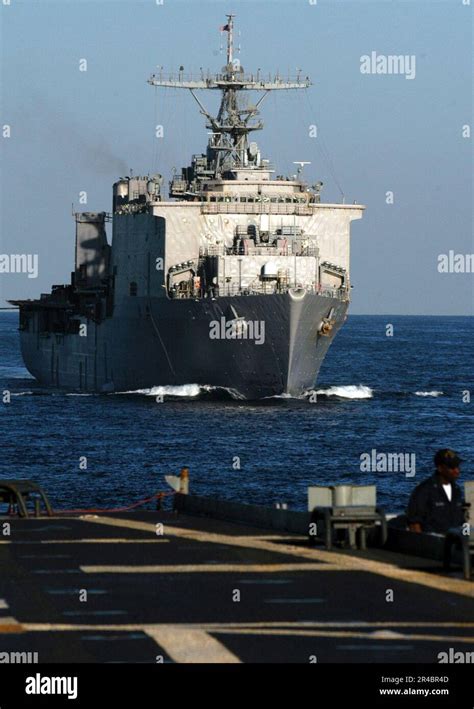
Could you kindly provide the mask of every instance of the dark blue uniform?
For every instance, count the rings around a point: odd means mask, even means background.
[[[451,483],[452,496],[450,502],[443,488],[441,479],[436,472],[433,476],[422,482],[416,487],[410,498],[407,514],[409,524],[420,523],[423,532],[429,532],[446,533],[450,528],[460,526],[464,523],[463,498],[460,487],[455,482]]]

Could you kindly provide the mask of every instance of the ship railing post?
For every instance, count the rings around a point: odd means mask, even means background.
[[[179,485],[178,490],[175,487],[176,493],[173,497],[173,513],[177,516],[182,508],[182,505],[180,499],[180,495],[189,495],[189,468],[183,466],[178,477]]]
[[[180,484],[179,493],[185,495],[189,494],[189,468],[183,466],[180,473]]]

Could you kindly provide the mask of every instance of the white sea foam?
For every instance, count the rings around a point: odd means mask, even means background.
[[[288,393],[285,393],[285,392],[280,394],[274,395],[268,397],[264,397],[264,398],[273,399],[273,398],[278,399],[298,399],[303,398],[303,396],[295,397]]]
[[[160,386],[156,386],[149,388],[117,392],[117,394],[136,394],[155,397],[158,396],[194,397],[199,395],[203,389],[207,390],[210,388],[202,387],[196,383],[176,386],[170,385]]]
[[[199,396],[201,394],[216,391],[224,391],[228,393],[232,399],[239,400],[244,400],[245,398],[238,390],[228,387],[220,387],[208,385],[189,384],[183,385],[172,385],[156,386],[149,388],[125,391],[117,392],[113,394],[135,394],[153,397],[162,396],[166,396],[192,398]]]
[[[444,392],[440,391],[435,390],[431,391],[416,391],[415,394],[416,396],[429,397],[436,397],[440,396],[444,394]]]
[[[363,385],[348,385],[344,386],[333,386],[326,389],[322,389],[316,390],[316,395],[334,396],[342,398],[357,399],[362,399],[373,398],[373,391],[370,387]]]

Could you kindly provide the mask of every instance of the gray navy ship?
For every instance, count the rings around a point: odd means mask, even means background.
[[[314,388],[320,366],[336,333],[345,320],[350,298],[350,222],[362,217],[364,206],[320,202],[321,183],[310,186],[303,179],[303,161],[294,176],[278,175],[250,136],[264,126],[258,118],[260,104],[273,91],[304,90],[311,84],[308,78],[285,79],[246,72],[234,55],[234,15],[226,15],[227,63],[218,74],[185,75],[182,67],[175,75],[153,74],[147,82],[156,87],[190,90],[206,120],[210,134],[206,153],[193,155],[191,164],[172,176],[166,196],[161,175],[126,176],[113,185],[113,212],[76,213],[75,268],[69,285],[57,285],[37,300],[10,301],[19,307],[21,348],[26,367],[41,384],[81,392],[132,391],[166,385],[194,384],[225,389],[238,398],[255,399],[281,394],[299,396]],[[221,91],[220,109],[215,117],[209,113],[201,99],[200,90]],[[105,223],[112,221],[112,243],[108,243]],[[253,103],[241,100],[245,91],[259,98]]]

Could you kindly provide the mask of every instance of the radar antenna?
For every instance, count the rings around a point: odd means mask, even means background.
[[[311,85],[309,78],[301,79],[299,69],[297,78],[284,81],[277,75],[265,81],[261,79],[258,71],[256,75],[245,73],[239,59],[234,58],[234,14],[228,14],[226,24],[219,29],[227,33],[227,63],[220,73],[204,76],[201,70],[199,76],[183,76],[182,66],[178,74],[171,74],[165,77],[161,68],[159,75],[153,73],[148,80],[149,84],[158,87],[188,89],[198,104],[201,112],[207,119],[206,128],[212,131],[208,146],[208,158],[211,169],[216,177],[232,168],[246,166],[248,158],[248,134],[263,128],[263,122],[254,120],[259,114],[259,107],[270,91],[304,89]],[[223,93],[217,117],[211,116],[195,92],[202,89],[209,90],[219,90]],[[254,105],[242,108],[237,97],[241,91],[258,91],[262,94]]]

